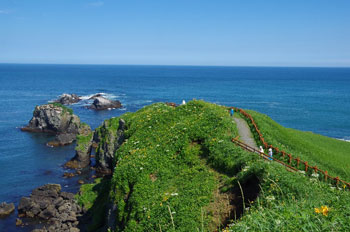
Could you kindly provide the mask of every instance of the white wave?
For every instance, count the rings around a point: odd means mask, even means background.
[[[346,139],[337,139],[339,140],[347,142],[350,142],[350,140]]]
[[[96,93],[88,95],[80,96],[80,99],[83,100],[91,100],[90,98],[94,96],[95,95],[99,94],[103,97],[107,98],[108,99],[115,99],[119,98],[123,96],[125,96],[125,94],[115,95],[114,94],[99,92],[101,93]]]

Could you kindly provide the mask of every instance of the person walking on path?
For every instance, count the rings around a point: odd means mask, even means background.
[[[234,111],[231,107],[230,112],[230,116],[233,117],[234,113]]]
[[[264,156],[263,153],[264,155],[264,150],[262,146],[259,146],[259,149],[261,157],[265,157]]]
[[[268,154],[269,156],[269,160],[273,161],[272,160],[273,154],[272,148],[269,148],[268,152],[269,150]]]

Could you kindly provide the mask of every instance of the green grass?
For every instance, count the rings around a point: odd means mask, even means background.
[[[90,143],[92,139],[93,134],[92,132],[87,135],[77,135],[77,138],[75,150],[80,151],[87,151],[89,149]]]
[[[221,206],[217,203],[220,198],[215,192],[219,189],[219,195],[232,192],[237,196],[232,202],[238,209],[242,203],[245,207],[244,215],[226,228],[230,231],[350,231],[350,223],[348,219],[350,215],[350,192],[331,187],[327,184],[300,174],[287,171],[283,166],[265,161],[255,154],[246,152],[232,143],[230,139],[238,135],[237,129],[229,115],[228,110],[224,107],[200,101],[191,101],[185,105],[174,108],[161,103],[150,105],[134,113],[128,113],[120,117],[126,121],[125,135],[127,139],[115,154],[115,167],[112,179],[101,187],[100,183],[82,186],[82,194],[78,197],[79,203],[89,208],[94,219],[89,231],[96,231],[106,225],[105,211],[107,203],[113,202],[117,205],[116,220],[117,226],[111,231],[211,231],[223,229],[216,217],[215,209]],[[292,153],[302,150],[293,150],[302,147],[304,152],[316,149],[304,140],[311,140],[306,133],[284,128],[263,115],[251,111],[267,141]],[[99,132],[100,144],[112,142],[109,137],[118,130],[119,118],[111,118],[95,131]],[[331,209],[327,216],[316,213],[314,209],[325,205]],[[343,170],[334,161],[327,170],[339,173]],[[317,155],[313,159],[307,154],[303,158],[316,163],[321,167],[322,162]],[[336,154],[345,154],[342,148],[348,149],[346,144],[344,148],[335,146],[332,152],[340,151]],[[255,193],[260,195],[250,204],[247,199]],[[252,180],[257,180],[258,190],[250,188]],[[335,140],[324,138],[324,143],[331,141],[339,144]],[[245,202],[240,195],[241,185]],[[294,138],[303,135],[302,139]]]
[[[55,106],[55,107],[59,107],[63,109],[62,114],[69,113],[71,115],[73,114],[73,110],[70,108],[65,106],[60,103],[54,102],[56,103],[49,103],[51,104]]]
[[[254,111],[246,111],[251,114],[264,137],[266,142],[287,152],[292,154],[294,158],[299,157],[303,160],[308,161],[310,165],[314,166],[316,165],[323,170],[327,170],[329,174],[335,177],[338,176],[345,181],[350,182],[350,143],[331,138],[310,132],[305,132],[287,128],[280,125],[267,116]]]

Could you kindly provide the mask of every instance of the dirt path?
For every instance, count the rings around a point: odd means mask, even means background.
[[[258,149],[258,148],[252,134],[248,125],[244,119],[240,118],[238,118],[234,117],[234,120],[236,123],[240,138],[240,140],[244,143],[245,143],[250,146],[256,148],[254,149]]]

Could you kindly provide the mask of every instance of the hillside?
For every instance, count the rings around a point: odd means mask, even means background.
[[[350,223],[347,219],[350,207],[347,203],[350,199],[350,192],[333,188],[326,184],[309,178],[297,173],[291,173],[280,165],[266,161],[255,154],[246,152],[231,142],[231,138],[238,136],[237,128],[226,107],[219,106],[201,101],[192,101],[187,104],[175,108],[162,103],[150,105],[134,113],[127,113],[118,118],[109,119],[97,131],[99,142],[97,149],[99,155],[106,151],[102,149],[115,142],[113,134],[117,133],[120,118],[125,121],[124,142],[115,153],[113,161],[114,170],[111,178],[97,179],[95,183],[83,185],[77,199],[88,210],[91,216],[90,231],[106,231],[109,227],[110,231],[219,231],[223,230],[238,231],[250,230],[255,231],[292,231],[312,231],[333,229],[340,231],[350,227]],[[323,207],[322,213],[316,213],[314,209],[326,205],[329,212]],[[272,142],[279,141],[272,134],[270,138]],[[261,126],[265,126],[263,118],[260,122]],[[263,117],[258,113],[256,117]]]

